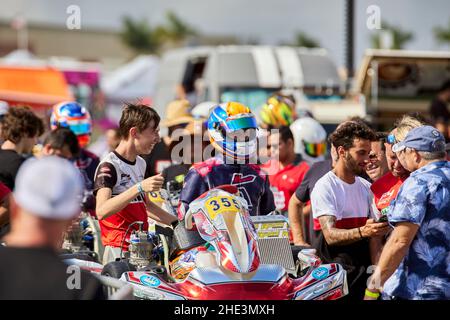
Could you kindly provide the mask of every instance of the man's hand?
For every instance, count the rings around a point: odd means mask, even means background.
[[[373,219],[368,219],[365,225],[360,228],[362,236],[370,238],[371,237],[382,236],[386,234],[387,234],[390,229],[389,224],[386,222],[376,222],[375,223]]]
[[[142,188],[145,192],[150,192],[159,191],[163,185],[164,181],[164,179],[162,175],[160,174],[153,176],[146,179],[141,182]]]

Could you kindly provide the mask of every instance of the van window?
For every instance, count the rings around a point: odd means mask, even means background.
[[[206,60],[205,56],[192,59],[188,60],[183,78],[182,83],[183,88],[186,94],[188,94],[195,91],[195,81],[200,78],[202,78]]]
[[[258,77],[253,56],[250,52],[227,52],[219,54],[218,58],[218,83],[227,86],[245,86],[252,87],[258,85]]]
[[[227,102],[234,101],[239,102],[247,106],[251,109],[253,113],[258,114],[261,107],[271,95],[275,92],[279,90],[278,88],[267,89],[255,88],[224,88],[220,91],[222,92],[220,98],[221,102]]]
[[[329,96],[338,95],[343,82],[338,75],[336,66],[328,56],[299,53],[299,57],[303,74],[304,88],[305,94],[309,96]]]

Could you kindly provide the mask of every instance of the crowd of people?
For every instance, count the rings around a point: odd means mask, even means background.
[[[45,124],[30,108],[21,106],[3,107],[0,122],[1,138],[0,161],[0,255],[5,262],[0,267],[0,298],[104,299],[98,280],[83,273],[83,290],[74,293],[65,287],[65,281],[53,292],[45,282],[51,275],[60,280],[65,276],[64,266],[57,256],[65,229],[82,210],[99,220],[102,242],[105,247],[103,262],[114,261],[128,246],[129,228],[138,228],[137,221],[147,230],[149,220],[171,227],[183,220],[191,202],[210,189],[224,185],[236,185],[251,215],[281,214],[289,219],[293,245],[313,247],[322,261],[340,263],[347,272],[349,288],[347,299],[450,299],[450,180],[449,147],[442,132],[442,117],[431,122],[417,115],[406,115],[397,121],[389,132],[377,132],[364,119],[352,118],[340,124],[328,136],[324,128],[309,114],[298,114],[294,97],[277,92],[264,104],[258,117],[246,106],[238,102],[215,104],[198,110],[186,100],[175,100],[168,105],[164,120],[151,107],[140,103],[124,104],[120,122],[108,134],[109,151],[98,156],[88,150],[92,129],[92,120],[88,110],[76,102],[62,102],[53,107],[49,124]],[[152,201],[148,194],[163,189],[171,190],[175,185],[180,190],[176,215],[169,213]],[[168,134],[160,138],[160,128],[167,128]],[[18,291],[19,284],[31,289]],[[34,263],[23,263],[27,258]]]

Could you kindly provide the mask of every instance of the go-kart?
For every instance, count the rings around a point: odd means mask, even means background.
[[[83,211],[71,224],[64,235],[60,255],[63,260],[70,259],[76,259],[97,262],[101,262],[102,260],[104,248],[100,238],[100,228],[98,220],[96,219],[87,212]]]
[[[250,217],[247,202],[239,196],[237,188],[233,186],[224,186],[207,191],[191,203],[184,219],[172,230],[168,228],[157,228],[155,233],[150,233],[143,230],[133,231],[130,237],[129,251],[124,258],[106,264],[101,271],[102,275],[114,277],[133,285],[135,296],[143,299],[234,300],[248,299],[255,300],[331,300],[341,298],[348,293],[346,271],[338,264],[321,264],[321,260],[315,255],[313,249],[300,248],[295,261],[288,240],[287,222],[283,216]]]

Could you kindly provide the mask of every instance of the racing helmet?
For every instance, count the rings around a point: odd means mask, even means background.
[[[70,101],[66,101],[54,105],[50,119],[50,123],[52,131],[58,127],[66,127],[73,131],[77,137],[80,147],[83,148],[87,146],[89,142],[92,128],[92,122],[90,114],[88,110],[77,102]]]
[[[307,161],[310,165],[316,162],[324,160],[326,152],[326,132],[322,125],[314,119],[309,117],[305,117],[296,120],[291,124],[290,128],[293,134],[294,138],[295,152],[301,155],[304,160]]]
[[[226,157],[237,160],[247,160],[256,155],[257,147],[257,135],[258,125],[255,117],[248,107],[238,102],[229,102],[217,106],[211,109],[207,123],[207,127],[211,144]]]
[[[277,128],[284,126],[288,126],[294,121],[295,117],[295,102],[290,97],[279,94],[275,94],[268,98],[267,102],[261,107],[260,115],[262,122],[270,127]]]

